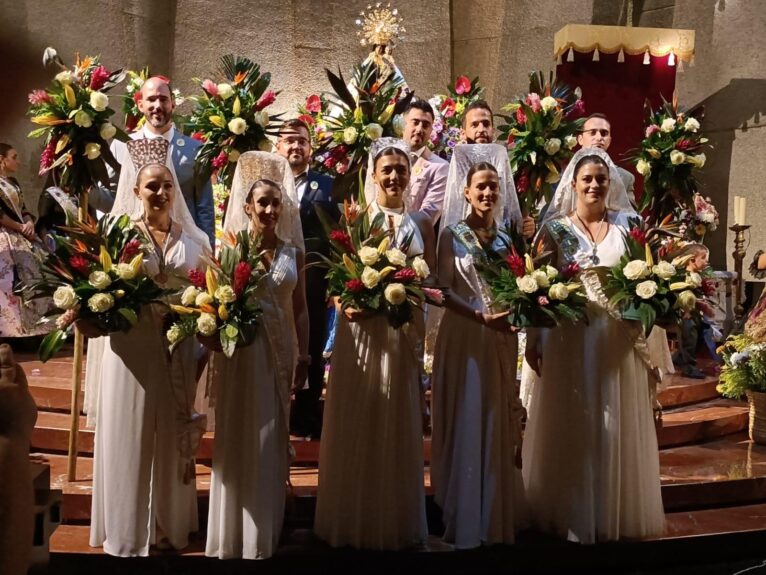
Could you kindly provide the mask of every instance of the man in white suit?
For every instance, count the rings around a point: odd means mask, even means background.
[[[410,181],[411,189],[409,212],[421,212],[428,216],[435,225],[438,220],[442,210],[449,166],[448,162],[431,151],[427,146],[433,129],[434,115],[433,110],[429,103],[423,100],[413,100],[404,111],[405,126],[403,138],[410,148],[412,164]]]
[[[183,197],[197,226],[209,236],[212,246],[214,246],[214,230],[215,226],[212,187],[210,180],[199,176],[195,171],[195,159],[201,143],[175,129],[172,119],[175,103],[169,83],[166,78],[157,76],[147,79],[141,88],[138,106],[145,118],[144,127],[130,135],[131,139],[154,138],[165,138],[170,144],[170,152]],[[113,205],[119,179],[119,174],[109,169],[111,185],[108,189],[101,186],[91,188],[89,202],[92,207],[103,212],[109,212]],[[111,144],[110,148],[116,160],[121,164],[126,160],[128,152],[125,143],[115,140]]]
[[[594,113],[587,118],[580,131],[577,137],[578,144],[583,148],[593,147],[602,149],[607,152],[611,142],[611,126],[606,116],[600,113]],[[632,202],[634,199],[634,187],[635,177],[628,171],[618,166],[617,167],[629,197]]]

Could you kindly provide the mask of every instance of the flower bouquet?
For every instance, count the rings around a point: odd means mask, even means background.
[[[675,209],[673,214],[674,218],[679,224],[679,231],[686,238],[691,241],[702,242],[708,232],[715,231],[719,224],[719,213],[709,198],[704,197],[698,193],[694,193],[693,198],[693,210],[683,206],[679,206]]]
[[[381,78],[376,65],[371,61],[354,67],[352,83],[357,95],[352,94],[341,73],[337,75],[327,70],[327,77],[335,92],[322,95],[328,107],[316,114],[316,125],[322,136],[315,153],[315,163],[322,166],[324,170],[336,176],[334,187],[344,197],[357,196],[363,182],[362,177],[372,142],[383,136],[401,136],[403,129],[401,114],[414,94],[406,91],[401,77],[391,75]]]
[[[201,342],[214,351],[221,351],[230,358],[237,347],[245,347],[253,343],[262,312],[254,293],[265,274],[258,238],[252,239],[247,231],[241,231],[235,236],[229,234],[225,237],[218,259],[211,261],[204,272],[196,269],[189,271],[190,284],[181,295],[181,305],[170,305],[176,316],[166,334],[171,352],[181,341],[192,335],[197,335]]]
[[[570,322],[587,321],[586,310],[587,299],[582,286],[576,279],[579,269],[577,264],[573,263],[560,270],[545,264],[536,266],[532,255],[524,251],[524,241],[513,240],[513,236],[506,231],[505,238],[512,238],[505,241],[506,249],[501,254],[493,250],[485,250],[487,261],[479,267],[481,275],[488,286],[493,299],[494,306],[501,311],[509,311],[508,322],[519,328],[530,327],[553,327],[565,320]],[[546,254],[541,254],[537,259],[541,259]]]
[[[138,71],[130,70],[126,71],[127,78],[126,87],[126,94],[122,96],[123,102],[122,110],[124,115],[124,119],[125,127],[128,132],[134,132],[142,128],[145,118],[138,108],[138,103],[140,99],[140,91],[144,83],[151,75],[148,66]],[[172,96],[174,100],[175,106],[181,105],[185,100],[178,89],[172,89]]]
[[[313,94],[308,96],[305,102],[298,107],[299,114],[298,119],[306,123],[309,128],[309,133],[311,140],[311,146],[312,150],[316,150],[327,138],[327,133],[324,121],[322,119],[324,115],[328,114],[329,106],[326,96],[322,95]],[[333,176],[337,173],[336,168],[337,164],[330,168],[325,168],[324,163],[317,161],[314,169]]]
[[[56,329],[44,338],[38,352],[41,361],[46,362],[62,347],[75,320],[85,322],[102,334],[129,330],[137,323],[139,314],[144,306],[156,301],[168,292],[159,286],[141,270],[145,250],[150,249],[142,232],[134,226],[128,215],[116,216],[106,215],[97,223],[74,222],[73,227],[61,228],[68,236],[50,235],[55,247],[42,266],[42,278],[24,286],[24,293],[32,297],[52,297],[55,308],[46,314],[46,318],[56,317]]]
[[[30,104],[28,112],[32,122],[40,126],[27,135],[31,138],[45,137],[45,146],[40,158],[39,175],[56,170],[60,173],[60,179],[56,183],[77,193],[91,185],[94,177],[108,183],[108,178],[101,162],[89,162],[101,158],[113,163],[106,141],[117,135],[119,131],[108,119],[115,113],[109,106],[108,90],[121,82],[125,74],[120,70],[111,72],[101,65],[99,56],[80,58],[78,54],[74,67],[70,69],[66,66],[53,48],[46,48],[42,62],[46,65],[54,65],[60,70],[47,90],[33,90],[28,97]],[[128,137],[121,132],[123,138]]]
[[[464,111],[469,104],[483,97],[484,88],[478,85],[479,77],[475,77],[472,82],[467,76],[459,76],[452,85],[448,86],[449,95],[436,95],[428,101],[434,111],[434,123],[431,138],[432,149],[444,159],[450,160],[454,147],[460,142],[461,124]]]
[[[726,397],[735,398],[740,398],[750,391],[766,393],[766,343],[758,342],[746,334],[730,335],[717,351],[724,361],[719,377],[718,392]]]
[[[398,246],[384,226],[384,214],[378,213],[370,222],[365,205],[346,200],[339,228],[334,228],[324,213],[320,217],[328,234],[331,248],[330,258],[319,254],[327,268],[328,288],[330,295],[339,297],[342,306],[379,314],[385,314],[391,327],[397,329],[413,319],[413,307],[421,307],[425,301],[439,306],[443,301],[443,295],[439,289],[424,287],[423,282],[430,274],[429,266],[422,257],[407,258],[406,253],[413,237],[408,237]]]
[[[530,74],[530,85],[528,94],[515,100],[501,109],[509,115],[499,115],[506,123],[498,126],[498,141],[506,140],[520,205],[524,213],[533,213],[540,201],[550,202],[555,185],[560,179],[562,167],[568,162],[577,143],[576,134],[583,124],[584,104],[578,87],[573,91],[567,86],[556,81],[551,73],[547,83],[542,72]]]
[[[203,143],[197,156],[197,163],[203,174],[207,176],[216,173],[220,180],[230,189],[236,162],[242,152],[258,149],[270,151],[272,146],[267,136],[277,134],[276,122],[280,120],[281,114],[270,115],[267,108],[274,103],[277,93],[268,89],[271,79],[270,73],[261,73],[258,65],[245,57],[226,55],[221,58],[221,72],[227,80],[217,84],[210,79],[193,79],[202,87],[203,95],[189,97],[195,104],[195,108],[186,125],[193,137]]]
[[[694,197],[698,184],[694,171],[705,166],[706,157],[703,150],[708,140],[700,132],[704,110],[701,106],[689,111],[679,111],[675,96],[672,102],[663,101],[663,105],[657,110],[653,110],[648,103],[644,106],[647,114],[645,137],[642,141],[639,149],[633,157],[637,172],[644,177],[644,192],[641,198],[639,207],[641,211],[649,210],[654,221],[658,221],[674,211],[679,204],[690,211],[695,210]]]

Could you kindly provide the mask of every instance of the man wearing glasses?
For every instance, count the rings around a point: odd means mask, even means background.
[[[583,148],[599,148],[607,152],[611,142],[611,127],[606,115],[599,113],[594,113],[587,118],[577,137],[578,144]],[[631,201],[634,201],[634,185],[635,177],[628,171],[618,166],[617,167],[629,197]]]

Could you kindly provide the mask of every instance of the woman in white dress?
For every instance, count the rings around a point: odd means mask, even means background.
[[[493,144],[476,144],[455,147],[447,191],[452,209],[444,212],[438,252],[438,283],[448,288],[445,303],[446,310],[439,325],[435,348],[432,381],[432,409],[433,419],[431,477],[436,502],[443,509],[444,539],[459,548],[473,548],[482,544],[513,543],[516,531],[525,526],[526,510],[521,472],[521,421],[524,411],[520,404],[516,387],[517,338],[504,313],[494,313],[489,290],[475,267],[486,259],[486,248],[501,252],[507,250],[497,226],[508,217],[518,225],[521,217],[504,147]]]
[[[422,312],[416,309],[413,321],[399,329],[391,328],[386,317],[345,307],[339,319],[325,409],[319,466],[319,487],[315,519],[315,533],[331,545],[378,550],[394,550],[423,544],[427,536],[424,487],[424,466],[419,376],[420,361],[416,350],[422,350],[423,326]],[[433,267],[433,229],[427,218],[407,213],[404,198],[409,196],[410,163],[407,146],[396,139],[380,138],[371,152],[368,184],[364,193],[369,200],[369,218],[383,212],[385,225],[400,247],[406,237],[412,236],[407,256],[422,254],[429,266]]]
[[[538,338],[531,337],[527,347],[527,362],[542,376],[531,401],[523,449],[524,471],[532,522],[538,529],[584,543],[661,535],[664,525],[659,468],[658,446],[652,408],[652,380],[646,343],[639,324],[620,320],[615,310],[610,309],[594,267],[616,265],[625,251],[623,236],[629,230],[629,220],[636,217],[618,173],[608,155],[599,149],[584,149],[575,154],[563,176],[541,232],[556,268],[575,262],[582,268],[581,278],[587,290],[589,323],[567,324],[541,332]]]
[[[277,548],[283,523],[289,467],[289,409],[292,384],[305,382],[308,365],[308,327],[303,274],[303,242],[299,228],[289,223],[298,221],[297,205],[279,183],[288,178],[287,187],[292,187],[292,174],[286,160],[274,154],[253,151],[242,154],[238,162],[224,230],[235,233],[248,228],[253,236],[260,235],[267,275],[261,279],[256,294],[263,313],[257,336],[251,345],[236,350],[230,359],[219,353],[215,354],[213,383],[216,409],[216,424],[206,550],[206,555],[226,559],[233,558],[260,559],[270,557]]]
[[[138,323],[128,333],[113,333],[104,339],[104,350],[100,360],[100,385],[96,423],[90,546],[102,547],[107,554],[122,556],[147,556],[152,544],[180,549],[187,545],[189,533],[198,529],[194,453],[204,427],[192,410],[196,385],[195,341],[190,339],[180,345],[170,357],[163,329],[164,306],[153,304],[141,310]],[[129,214],[155,248],[144,259],[144,271],[164,288],[180,288],[184,283],[189,269],[202,266],[202,256],[210,251],[206,235],[196,227],[180,194],[176,178],[167,162],[168,142],[161,138],[129,141],[130,159],[123,166],[136,184],[133,190],[120,185],[112,214]],[[87,326],[81,326],[88,336]]]

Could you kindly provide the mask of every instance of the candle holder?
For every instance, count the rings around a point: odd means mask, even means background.
[[[743,275],[743,261],[746,255],[745,244],[745,233],[751,226],[749,225],[735,224],[728,229],[735,233],[733,256],[736,276],[735,293],[734,322],[736,331],[741,329],[744,323],[745,310],[743,304],[743,290],[744,286]]]

